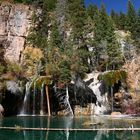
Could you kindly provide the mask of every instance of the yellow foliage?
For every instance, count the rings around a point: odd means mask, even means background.
[[[23,66],[25,70],[26,68],[26,73],[24,74],[28,77],[29,77],[35,74],[35,73],[37,69],[38,63],[39,63],[41,58],[43,58],[43,53],[39,48],[35,48],[28,46],[30,47],[26,47],[23,53]]]
[[[29,59],[34,61],[38,61],[43,57],[43,53],[42,52],[39,48],[27,47],[26,47],[23,53],[24,56]]]

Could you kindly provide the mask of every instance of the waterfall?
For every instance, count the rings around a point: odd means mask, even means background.
[[[34,83],[34,87],[33,96],[33,116],[35,113],[35,101],[36,89],[36,83],[37,79]]]
[[[73,112],[70,104],[69,99],[68,86],[66,86],[66,102],[67,102],[70,114],[73,116]]]
[[[44,98],[45,88],[44,90],[45,83],[44,79],[40,79],[43,77],[36,77],[31,81],[26,83],[25,97],[24,98],[22,109],[20,112],[20,115],[33,115],[37,114],[44,115],[45,111],[44,110]],[[39,91],[38,87],[38,84],[40,85],[41,83],[41,88],[39,92],[38,89]],[[30,96],[31,98],[33,100],[30,100]]]
[[[65,91],[66,92],[62,92],[58,89],[56,93],[56,96],[58,100],[60,106],[63,111],[64,115],[69,115],[73,116],[73,111],[70,104],[69,99],[68,86],[66,86]]]
[[[36,102],[37,89],[36,84],[39,79],[38,77],[34,82],[33,95],[33,114],[34,116],[36,112],[35,111],[36,107],[35,100]]]
[[[35,81],[36,78],[33,79],[33,80],[26,83],[25,88],[25,95],[22,107],[22,110],[20,111],[20,115],[29,115],[30,111],[29,112],[30,108],[30,104],[31,106],[30,100],[31,88],[33,84],[34,81],[34,88],[35,90],[35,85],[36,83],[35,82],[38,80]],[[36,94],[33,94],[33,108],[35,111],[35,96],[34,95]],[[35,113],[34,111],[33,114]]]
[[[20,111],[20,115],[23,114],[27,114],[29,109],[29,105],[28,107],[29,101],[30,90],[32,83],[33,82],[27,82],[25,87],[26,87],[25,91],[25,95],[23,103],[22,110]]]
[[[113,87],[111,85],[111,110],[113,113],[114,109],[114,104],[113,91]]]
[[[44,113],[43,105],[44,99],[44,87],[45,83],[43,81],[41,88],[41,93],[40,106],[40,115],[43,115]]]

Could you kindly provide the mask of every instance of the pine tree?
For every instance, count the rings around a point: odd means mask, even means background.
[[[49,41],[48,42],[48,46],[46,50],[46,55],[47,63],[46,70],[47,68],[47,72],[50,76],[51,74],[54,80],[58,80],[60,73],[60,69],[59,64],[61,60],[61,52],[62,46],[61,46],[62,44],[58,29],[57,22],[54,20],[52,24],[51,32]]]
[[[89,17],[92,17],[90,18],[94,21],[96,21],[98,13],[98,9],[96,5],[93,5],[89,4],[87,8],[87,13]]]
[[[122,58],[122,54],[120,46],[118,42],[117,41],[115,34],[115,29],[113,21],[110,17],[108,20],[108,27],[106,39],[107,41],[107,48],[108,62],[107,62],[110,69],[115,69],[119,68],[119,66],[122,62],[123,61]]]
[[[109,68],[114,69],[119,62],[119,59],[121,62],[121,54],[120,47],[117,42],[115,35],[115,29],[113,20],[107,16],[104,5],[101,5],[101,8],[99,14],[97,22],[96,20],[95,29],[95,49],[94,54],[96,57],[96,64],[98,68],[100,66],[98,65],[103,65],[103,63],[107,63],[109,66]]]
[[[42,58],[39,62],[39,64],[36,64],[38,69],[38,65],[41,64],[42,74],[45,73],[45,65],[47,62],[47,55],[48,41],[50,29],[51,19],[52,13],[54,10],[56,2],[55,4],[55,2],[56,0],[38,0],[33,2],[34,4],[34,12],[31,18],[31,24],[32,26],[30,28],[29,34],[27,38],[27,43],[28,43],[34,47],[39,48],[43,53],[44,58]],[[37,69],[36,71],[38,71]]]
[[[72,30],[70,34],[69,41],[67,42],[70,50],[72,51],[70,52],[69,50],[69,55],[70,55],[72,59],[71,68],[73,75],[77,75],[77,73],[80,73],[80,75],[84,75],[83,74],[87,68],[88,51],[86,43],[86,40],[84,35],[86,23],[87,17],[86,10],[84,5],[84,1],[82,0],[72,0],[68,1],[68,12],[69,16],[68,20],[69,20],[71,26],[70,27]],[[73,54],[70,53],[73,52]]]
[[[35,10],[33,15],[31,19],[32,25],[31,29],[30,27],[30,32],[27,39],[28,43],[32,44],[35,47],[39,48],[43,50],[47,47],[47,41],[49,34],[49,27],[50,29],[49,25],[51,20],[51,11],[53,11],[55,7],[56,1],[57,0],[44,0],[46,1],[42,0],[36,0],[34,6],[35,4],[35,9],[38,9],[38,11]]]
[[[122,12],[120,12],[119,15],[119,21],[118,28],[121,30],[125,30],[127,21],[126,19],[126,15]]]
[[[70,0],[69,3],[69,13],[70,17],[69,19],[71,24],[72,30],[72,34],[73,40],[75,43],[76,41],[78,45],[80,43],[78,42],[83,42],[83,32],[85,24],[86,18],[86,13],[84,5],[84,1],[82,0]]]
[[[98,67],[100,62],[100,60],[101,54],[102,56],[105,51],[106,45],[106,33],[108,26],[107,27],[108,20],[108,16],[107,16],[105,8],[103,4],[102,4],[100,9],[99,12],[98,17],[95,23],[94,37],[95,43],[94,51],[93,51],[94,53],[93,54],[95,57],[96,67]]]
[[[140,53],[140,46],[139,48],[140,44],[140,7],[138,10],[135,26],[135,30],[133,32],[133,39],[135,40],[135,44],[137,47],[137,52]]]
[[[111,13],[110,15],[115,24],[116,28],[119,28],[119,15],[116,13],[115,12],[112,8]]]
[[[128,0],[127,11],[127,15],[126,26],[126,30],[130,31],[132,34],[132,36],[135,29],[136,17],[136,12],[132,3],[131,0]]]

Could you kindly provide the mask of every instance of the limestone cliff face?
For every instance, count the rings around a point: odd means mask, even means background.
[[[32,12],[31,11],[29,6],[21,4],[14,4],[6,3],[2,3],[0,6],[0,42],[4,42],[5,48],[6,46],[5,58],[11,60],[9,61],[13,61],[18,62],[20,58],[20,56],[24,48],[25,41],[27,36],[30,25],[29,17],[30,17]]]

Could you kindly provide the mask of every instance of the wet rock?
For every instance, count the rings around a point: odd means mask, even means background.
[[[79,77],[77,77],[75,81],[75,87],[74,85],[76,96],[77,103],[78,101],[81,107],[82,105],[83,107],[87,105],[88,103],[92,103],[96,104],[97,103],[97,99],[96,95],[95,95],[93,90],[88,86],[87,86],[85,81],[84,81]]]
[[[99,114],[103,114],[109,112],[110,109],[107,95],[106,88],[105,84],[101,81],[98,80],[98,75],[101,73],[97,72],[92,73],[88,74],[85,80],[85,82],[89,83],[88,81],[90,81],[89,87],[88,85],[88,87],[92,90],[95,95],[97,99],[96,107],[95,105],[94,107],[94,114],[98,115]]]
[[[93,115],[94,113],[93,109],[95,105],[93,104],[89,104],[85,107],[81,107],[80,105],[76,105],[75,108],[74,112],[76,113],[73,115],[77,116],[86,115],[84,116],[89,115]]]
[[[74,115],[90,115],[94,113],[94,109],[93,109],[96,103],[97,99],[93,91],[86,85],[84,81],[80,80],[79,80],[74,84],[72,83],[68,85],[69,102],[71,106],[72,111],[74,112]],[[63,85],[57,83],[49,87],[49,92],[54,94],[51,94],[50,96],[50,100],[51,100],[53,105],[51,105],[52,109],[55,112],[59,112],[56,114],[61,115],[62,115],[66,114],[64,109],[65,109],[66,90],[66,88],[64,84]]]
[[[1,100],[0,102],[4,109],[4,116],[6,116],[17,115],[19,111],[20,107],[21,108],[23,98],[22,100],[23,93],[22,95],[22,89],[19,85],[18,82],[10,80],[11,81],[6,81],[5,83],[4,90],[2,90],[0,96],[1,94],[0,98]]]
[[[23,98],[22,99],[22,94],[16,93],[14,93],[14,94],[9,91],[6,90],[4,94],[4,95],[3,99],[1,103],[4,109],[4,116],[10,116],[17,115],[19,113],[22,106]]]

